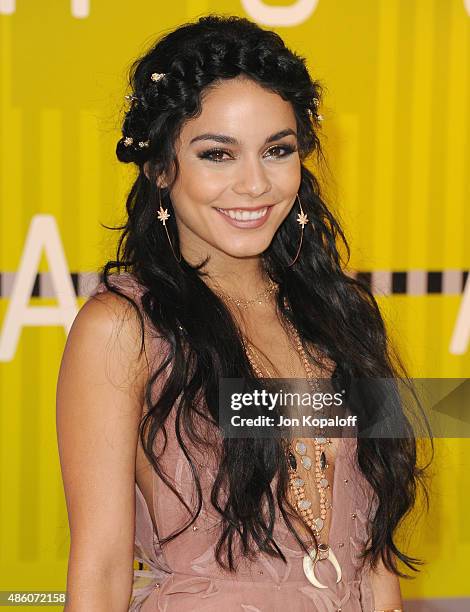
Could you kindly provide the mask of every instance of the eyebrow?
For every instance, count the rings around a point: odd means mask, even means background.
[[[204,133],[193,138],[189,143],[191,144],[197,141],[204,140],[211,140],[216,141],[223,144],[230,144],[237,145],[241,143],[235,138],[227,135],[214,133]],[[270,136],[265,140],[264,145],[274,141],[286,136],[291,135],[297,137],[297,133],[293,130],[289,128],[287,128],[275,133]]]

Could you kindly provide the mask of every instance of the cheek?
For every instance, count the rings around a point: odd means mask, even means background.
[[[190,164],[180,169],[180,175],[172,190],[171,196],[174,203],[179,212],[190,213],[200,207],[204,207],[215,205],[218,198],[227,186],[229,181],[227,177],[221,172],[215,172],[209,168],[193,164]]]
[[[299,163],[296,162],[291,164],[287,164],[278,170],[274,175],[273,179],[280,189],[286,195],[294,193],[295,194],[299,187],[301,178],[301,168]]]

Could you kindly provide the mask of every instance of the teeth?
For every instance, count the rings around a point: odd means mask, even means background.
[[[251,220],[255,220],[265,216],[267,211],[267,207],[253,212],[248,211],[234,210],[225,210],[218,208],[219,211],[233,219],[242,221]]]

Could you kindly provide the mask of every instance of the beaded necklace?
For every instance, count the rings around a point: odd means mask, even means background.
[[[309,548],[309,554],[304,556],[303,565],[304,573],[309,581],[318,588],[328,588],[319,582],[315,575],[315,564],[322,560],[330,560],[336,570],[338,583],[341,579],[342,574],[339,562],[328,544],[321,541],[321,534],[329,508],[333,508],[326,497],[326,490],[330,487],[325,471],[328,466],[325,453],[326,444],[331,444],[331,440],[322,436],[313,438],[315,447],[315,480],[320,499],[320,515],[315,517],[311,507],[313,502],[305,496],[305,481],[299,475],[297,470],[298,466],[294,451],[299,455],[302,466],[307,470],[312,469],[312,459],[307,453],[307,445],[298,439],[293,448],[292,441],[282,440],[287,459],[289,475],[289,485],[303,520],[313,531],[318,542],[318,548],[314,545]],[[319,386],[313,375],[313,371],[298,333],[295,327],[290,321],[286,320],[288,328],[294,339],[297,352],[301,358],[308,382],[313,392],[318,391]],[[264,373],[258,363],[256,357],[257,352],[254,345],[244,336],[245,351],[252,367],[257,376],[261,378],[274,376],[268,368],[264,368]]]

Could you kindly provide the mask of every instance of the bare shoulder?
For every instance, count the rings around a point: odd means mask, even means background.
[[[110,292],[104,292],[89,299],[79,311],[70,330],[65,346],[58,376],[56,396],[56,420],[59,452],[71,534],[68,590],[77,594],[97,581],[105,580],[104,575],[120,576],[119,581],[124,587],[123,601],[127,597],[131,582],[135,520],[135,468],[138,433],[143,407],[143,390],[148,375],[146,354],[140,350],[141,329],[138,316],[133,307],[123,298]]]
[[[83,319],[88,323],[99,325],[107,324],[108,330],[110,326],[115,327],[116,325],[125,323],[132,328],[127,330],[133,332],[132,327],[136,326],[138,320],[138,316],[134,308],[130,302],[121,295],[107,290],[103,283],[100,283],[93,293],[81,308],[76,318],[80,323]],[[134,298],[137,297],[128,291],[124,291],[125,294]]]
[[[104,291],[91,296],[80,310],[75,319],[66,342],[64,357],[69,353],[86,351],[89,358],[100,361],[113,381],[119,386],[129,385],[129,390],[142,397],[144,386],[149,373],[148,357],[146,344],[142,345],[142,329],[139,317],[134,307],[125,298],[110,291]]]

